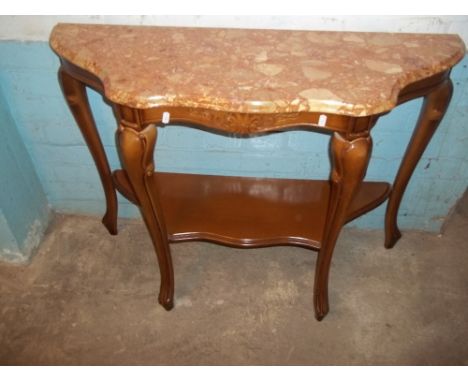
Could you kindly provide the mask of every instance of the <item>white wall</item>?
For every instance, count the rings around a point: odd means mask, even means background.
[[[0,16],[0,40],[23,40],[44,41],[48,40],[51,28],[59,22],[97,23],[175,26],[227,27],[285,29],[370,31],[395,32],[444,33],[454,33],[460,35],[468,46],[468,16],[195,16],[185,16],[175,15],[173,16]]]

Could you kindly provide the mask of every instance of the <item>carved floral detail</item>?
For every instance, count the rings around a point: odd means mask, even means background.
[[[297,125],[301,125],[300,113],[265,114],[245,113],[235,113],[217,112],[205,109],[191,109],[188,113],[189,119],[195,123],[199,123],[206,126],[238,134],[244,135],[254,133],[258,133],[276,129],[283,126]]]

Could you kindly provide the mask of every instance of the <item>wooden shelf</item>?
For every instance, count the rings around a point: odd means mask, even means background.
[[[156,183],[170,242],[177,242],[195,240],[204,240],[237,247],[256,247],[276,245],[297,245],[319,250],[327,212],[330,187],[328,181],[255,178],[223,176],[165,173],[156,174]],[[347,222],[376,207],[386,200],[390,190],[389,184],[381,182],[364,182],[351,205]],[[114,181],[118,190],[130,200],[137,204],[133,196],[123,171],[119,170],[114,173]]]

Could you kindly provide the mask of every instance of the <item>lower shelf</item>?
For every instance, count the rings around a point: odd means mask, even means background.
[[[256,247],[278,245],[297,245],[319,250],[327,212],[330,187],[328,181],[254,178],[187,174],[163,173],[156,174],[156,183],[170,242],[176,242],[194,240],[205,240],[237,247]],[[350,207],[347,222],[373,209],[386,200],[390,190],[390,184],[381,182],[364,182]],[[117,189],[131,201],[135,201],[123,171],[119,170],[114,173],[114,179]]]

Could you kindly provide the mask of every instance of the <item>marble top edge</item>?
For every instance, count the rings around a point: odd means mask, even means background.
[[[169,26],[157,25],[117,24],[79,23],[66,23],[60,22],[55,24],[51,31],[51,36],[55,28],[68,27],[70,26],[75,27],[89,26],[90,27],[131,28],[130,29],[136,28],[155,29],[170,29],[193,30],[236,30],[243,31],[290,32],[307,32],[320,33],[341,34],[345,33],[356,34],[377,34],[410,36],[414,35],[427,36],[439,36],[441,35],[458,37],[462,41],[461,37],[455,33],[431,33],[409,32],[391,32],[369,31],[363,31],[347,30],[339,31],[335,30],[305,29],[270,28],[244,27],[231,27],[193,26],[187,26],[167,25]]]
[[[396,105],[399,91],[409,84],[449,69],[464,57],[465,47],[460,37],[454,34],[398,33],[265,29],[177,27],[58,23],[53,29],[50,39],[51,48],[61,57],[75,65],[94,74],[102,81],[106,97],[113,102],[137,108],[167,107],[172,106],[202,108],[230,112],[263,113],[318,112],[355,116],[364,116],[382,113],[390,110]]]

